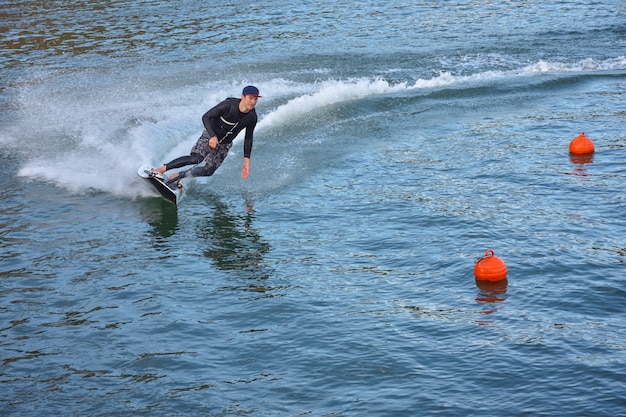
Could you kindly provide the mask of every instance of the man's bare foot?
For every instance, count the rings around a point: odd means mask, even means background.
[[[165,176],[164,174],[166,170],[166,169],[165,165],[161,166],[162,167],[152,169],[152,170],[150,173],[150,175],[162,181],[163,181]]]

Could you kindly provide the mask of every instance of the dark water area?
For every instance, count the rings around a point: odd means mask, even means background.
[[[509,3],[466,1],[403,4],[330,2],[246,4],[154,1],[6,2],[0,11],[0,173],[4,179],[0,215],[0,415],[373,416],[483,416],[572,415],[615,416],[624,414],[626,278],[625,168],[626,10],[622,2],[528,1]],[[157,197],[135,174],[141,164],[158,164],[187,153],[201,132],[201,115],[210,107],[252,83],[261,89],[250,177],[241,181],[242,138],[238,138],[223,166],[211,178],[196,178],[178,208]],[[507,264],[507,279],[494,285],[474,280],[474,265],[490,249]],[[593,155],[569,155],[569,142],[583,130],[596,144]]]

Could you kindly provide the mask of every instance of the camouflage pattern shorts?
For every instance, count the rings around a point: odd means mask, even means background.
[[[213,150],[209,145],[209,135],[205,128],[201,136],[191,150],[191,154],[197,154],[203,157],[204,163],[200,166],[192,168],[188,174],[188,176],[211,176],[223,162],[232,146],[232,142],[225,144],[220,144]]]

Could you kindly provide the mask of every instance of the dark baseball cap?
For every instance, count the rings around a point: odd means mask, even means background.
[[[258,97],[263,97],[259,95],[259,89],[254,86],[245,86],[243,90],[242,95],[252,95]]]

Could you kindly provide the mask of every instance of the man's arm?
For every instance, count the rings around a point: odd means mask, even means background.
[[[246,179],[248,177],[249,173],[250,158],[246,157],[244,159],[241,175],[242,179]]]

